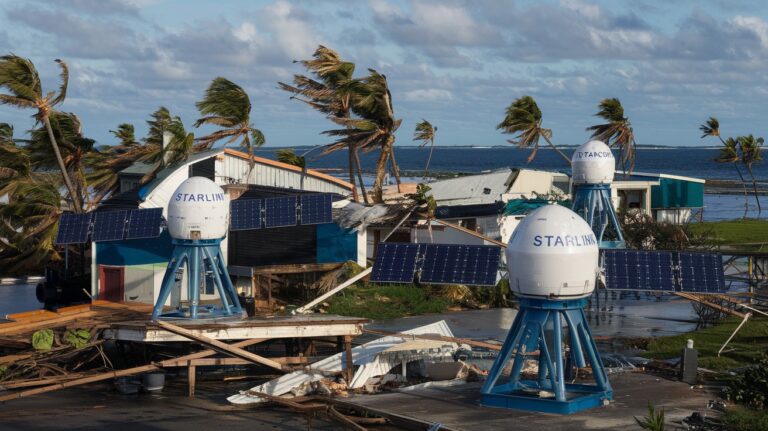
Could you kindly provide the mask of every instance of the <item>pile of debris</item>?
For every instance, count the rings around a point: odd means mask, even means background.
[[[12,389],[47,385],[65,382],[83,377],[86,371],[102,370],[114,368],[103,348],[102,331],[115,321],[145,318],[151,307],[131,304],[119,304],[102,301],[95,301],[91,304],[66,307],[57,311],[37,310],[8,316],[11,321],[0,325],[0,389]]]
[[[345,353],[340,353],[314,363],[308,366],[229,397],[228,401],[234,404],[249,404],[265,402],[263,394],[287,398],[311,395],[346,395],[349,391],[364,392],[376,392],[386,389],[392,389],[409,384],[421,383],[427,380],[445,380],[466,379],[469,375],[477,376],[482,373],[479,369],[457,360],[457,353],[472,348],[454,337],[446,322],[441,321],[400,333],[383,337],[356,347],[352,349],[351,361],[356,368],[352,377],[347,381],[339,377],[348,359]]]

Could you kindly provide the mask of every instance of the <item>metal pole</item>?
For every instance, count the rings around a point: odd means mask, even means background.
[[[730,336],[719,350],[717,356],[719,357],[722,352],[728,344],[747,321],[752,315],[752,313],[748,312],[744,317],[742,321]]]

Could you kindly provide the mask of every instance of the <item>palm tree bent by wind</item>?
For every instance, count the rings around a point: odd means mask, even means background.
[[[745,166],[752,180],[753,189],[758,209],[758,218],[760,217],[761,211],[761,205],[759,199],[759,193],[757,187],[757,183],[752,168],[753,164],[761,161],[762,159],[761,151],[764,140],[762,137],[755,138],[752,134],[744,136],[739,136],[737,139],[742,158],[742,162]]]
[[[292,94],[291,98],[307,104],[308,106],[325,115],[333,122],[335,117],[342,120],[350,118],[353,94],[355,63],[343,60],[337,52],[320,44],[313,54],[313,58],[309,60],[295,61],[305,67],[314,77],[297,74],[293,77],[293,85],[278,82],[280,88]],[[357,147],[350,146],[346,148],[348,152],[348,165],[349,181],[353,187],[353,200],[359,201],[356,184],[359,183],[364,200],[367,204],[367,195],[362,176],[362,170]],[[357,170],[357,179],[354,175]]]
[[[54,107],[64,101],[67,92],[69,71],[65,62],[59,59],[55,60],[61,69],[60,77],[61,81],[58,92],[50,92],[43,94],[42,85],[39,75],[32,61],[12,54],[0,56],[0,88],[6,89],[10,94],[0,94],[0,103],[23,108],[38,109],[34,117],[37,121],[43,123],[48,134],[49,140],[65,185],[68,191],[75,212],[82,213],[83,209],[81,202],[71,179],[68,173],[57,142],[50,124],[49,117]]]
[[[249,155],[249,164],[253,168],[253,148],[262,146],[265,142],[264,134],[255,127],[250,118],[252,106],[249,96],[242,87],[223,77],[217,77],[211,83],[206,91],[203,99],[195,104],[202,116],[193,124],[196,128],[206,124],[220,127],[220,129],[208,135],[199,138],[195,150],[198,151],[209,148],[217,141],[228,138],[226,145],[239,140],[241,147],[245,147]]]
[[[528,158],[528,163],[534,160],[539,148],[539,141],[542,137],[548,144],[553,149],[570,165],[572,160],[551,142],[552,130],[548,129],[542,127],[542,113],[534,99],[530,96],[526,95],[519,98],[512,102],[506,109],[506,115],[502,122],[497,125],[497,129],[502,130],[502,133],[515,135],[508,142],[522,148],[533,148]]]
[[[719,150],[718,157],[714,159],[714,162],[731,164],[736,170],[742,184],[745,201],[745,208],[744,219],[748,213],[749,203],[747,188],[745,180],[738,165],[741,161],[737,140],[733,138],[723,139],[720,133],[720,127],[718,119],[714,117],[710,117],[704,124],[700,125],[699,129],[702,133],[701,138],[710,137],[717,137],[723,145]]]
[[[598,104],[599,110],[595,115],[607,121],[605,123],[587,127],[586,130],[592,132],[591,137],[603,141],[610,147],[618,147],[619,151],[619,160],[622,166],[624,173],[631,173],[634,168],[636,152],[636,144],[635,137],[630,120],[624,116],[624,109],[618,98],[608,98],[603,100]]]
[[[435,136],[437,131],[437,127],[432,125],[429,121],[424,119],[416,125],[413,140],[416,141],[422,141],[420,148],[429,144],[430,146],[430,150],[425,168],[424,177],[425,179],[427,176],[429,167],[433,153]]]

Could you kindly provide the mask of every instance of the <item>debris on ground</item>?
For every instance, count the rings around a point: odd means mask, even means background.
[[[407,374],[407,364],[426,360],[430,362],[452,362],[454,355],[459,348],[459,344],[439,340],[407,339],[407,336],[432,335],[452,338],[453,334],[445,321],[440,321],[403,332],[398,336],[386,336],[356,347],[352,349],[352,361],[357,368],[351,381],[346,387],[351,390],[368,388],[374,390],[386,384],[396,383],[398,379],[391,377],[371,381],[372,378],[383,376],[396,376],[388,373],[396,367],[400,367],[399,375]],[[342,372],[346,359],[346,353],[339,353],[308,366],[303,370],[295,371],[228,398],[232,404],[246,404],[263,402],[264,398],[250,394],[252,393],[267,394],[273,396],[285,395],[311,382],[331,379]]]

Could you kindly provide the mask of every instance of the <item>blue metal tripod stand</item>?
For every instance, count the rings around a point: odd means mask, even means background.
[[[503,346],[481,391],[483,405],[551,413],[568,414],[603,405],[612,399],[612,389],[586,320],[583,309],[588,299],[562,300],[552,300],[520,298],[520,308]],[[570,363],[580,369],[590,364],[595,384],[577,384],[565,383],[571,367]],[[522,372],[525,361],[530,359],[539,362],[536,379],[523,378]],[[508,377],[504,375],[511,360],[511,368]],[[567,361],[564,343],[570,348]]]
[[[173,239],[174,250],[163,278],[160,292],[153,310],[153,319],[160,317],[170,317],[194,319],[238,315],[243,313],[235,290],[230,279],[220,248],[221,239],[201,240],[185,240]],[[177,274],[184,266],[187,270],[187,288],[189,305],[187,309],[181,308],[172,312],[163,314],[163,308],[165,303],[178,282]],[[221,300],[221,307],[200,305],[200,288],[205,286],[209,283],[213,283]]]

